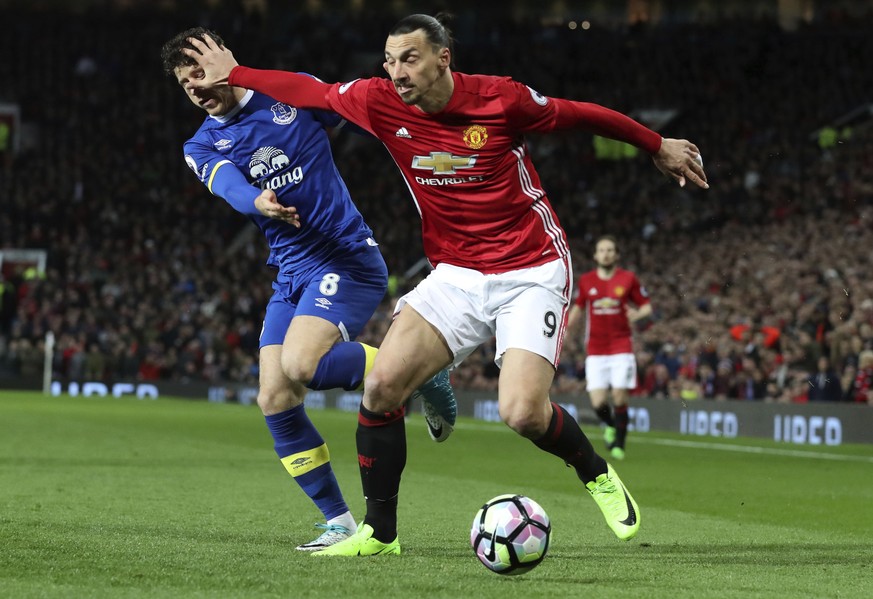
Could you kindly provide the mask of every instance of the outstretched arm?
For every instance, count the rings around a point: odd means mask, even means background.
[[[252,89],[298,108],[309,109],[332,110],[325,95],[331,86],[307,75],[285,71],[252,69],[244,66],[237,66],[232,69],[229,78],[230,85]]]
[[[195,87],[208,88],[219,85],[228,85],[252,89],[299,108],[331,110],[325,96],[331,86],[306,75],[282,71],[252,69],[238,65],[231,51],[223,46],[219,46],[209,35],[204,35],[204,41],[194,38],[188,40],[195,49],[182,49],[185,54],[196,61],[204,71],[204,77],[190,84]]]
[[[696,145],[686,140],[664,138],[632,119],[620,113],[596,104],[552,98],[558,108],[553,128],[558,129],[578,127],[584,128],[596,134],[626,142],[636,146],[650,153],[657,168],[683,186],[689,181],[705,189],[709,188],[699,150]]]

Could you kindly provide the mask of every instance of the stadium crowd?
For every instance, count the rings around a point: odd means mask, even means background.
[[[769,21],[580,30],[534,20],[482,19],[472,11],[457,16],[457,70],[510,75],[545,94],[596,102],[635,116],[667,135],[689,138],[701,148],[712,188],[705,192],[681,189],[660,178],[645,156],[603,154],[590,136],[571,134],[529,140],[549,197],[570,236],[577,273],[592,268],[593,239],[607,233],[621,240],[622,265],[636,272],[649,291],[656,312],[636,333],[641,396],[676,399],[742,399],[793,402],[825,400],[873,403],[873,269],[873,136],[864,127],[869,110],[853,121],[839,119],[872,101],[873,75],[865,60],[873,51],[869,19],[825,19],[788,34]],[[0,248],[47,248],[49,265],[43,273],[6,263],[0,285],[0,374],[36,377],[42,372],[45,333],[55,334],[54,371],[61,380],[144,380],[257,381],[257,340],[270,288],[264,241],[245,220],[204,190],[182,161],[181,143],[197,129],[201,117],[161,73],[157,54],[163,41],[194,23],[216,28],[245,65],[305,70],[331,82],[380,72],[383,37],[396,16],[373,11],[261,14],[229,11],[185,14],[147,10],[69,14],[6,11],[12,26],[0,40],[0,53],[16,58],[0,62],[0,102],[19,104],[25,126],[22,151],[0,160]],[[375,141],[341,131],[335,139],[335,156],[352,195],[379,240],[392,276],[392,289],[361,340],[377,345],[387,329],[394,300],[423,274],[413,266],[422,258],[418,216],[394,164]],[[496,389],[493,346],[484,346],[452,374],[457,388]],[[580,394],[585,387],[581,338],[566,339],[555,391]]]

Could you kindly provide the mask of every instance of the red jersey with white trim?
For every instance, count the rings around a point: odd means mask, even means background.
[[[509,78],[453,73],[454,91],[445,109],[432,115],[403,102],[389,79],[377,78],[332,85],[326,96],[332,110],[371,132],[384,144],[401,171],[422,219],[423,246],[427,257],[434,266],[442,262],[490,274],[535,266],[569,255],[567,240],[532,164],[524,138],[525,132],[554,130],[556,102]]]
[[[585,273],[578,280],[578,295],[575,302],[586,314],[585,342],[587,355],[610,355],[622,353],[632,353],[632,333],[626,311],[629,302],[637,307],[650,303],[648,294],[634,273],[617,267],[612,277],[606,281],[599,277],[596,269]]]

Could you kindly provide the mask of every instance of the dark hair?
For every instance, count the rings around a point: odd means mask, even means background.
[[[454,40],[450,29],[445,24],[454,17],[450,14],[442,11],[435,16],[423,14],[413,14],[402,19],[391,28],[388,36],[394,36],[406,34],[421,30],[425,33],[426,38],[433,46],[436,53],[442,48],[448,48],[453,62],[454,62]]]
[[[196,38],[202,41],[204,40],[204,35],[208,35],[220,46],[224,45],[223,39],[216,33],[203,27],[196,27],[184,31],[178,34],[162,46],[161,51],[161,57],[165,73],[172,76],[177,67],[186,66],[191,66],[197,64],[195,60],[182,52],[182,49],[194,49],[194,46],[186,40],[189,38]]]
[[[602,241],[609,241],[613,243],[615,250],[616,254],[620,254],[619,246],[617,241],[615,237],[611,235],[601,235],[595,242],[595,248]]]

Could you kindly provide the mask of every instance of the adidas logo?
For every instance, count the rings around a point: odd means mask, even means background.
[[[398,129],[395,135],[398,137],[411,139],[412,137],[409,133],[407,129],[404,127],[400,127],[402,128]]]

